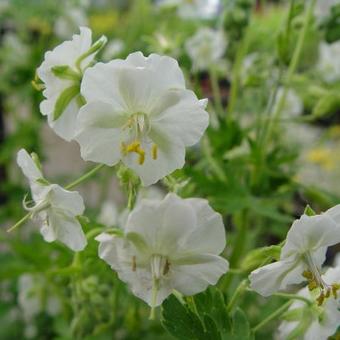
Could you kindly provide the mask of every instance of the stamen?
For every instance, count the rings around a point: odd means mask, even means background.
[[[143,148],[141,148],[140,143],[140,142],[136,140],[131,143],[127,145],[123,142],[121,144],[121,151],[124,156],[125,156],[129,153],[131,153],[133,152],[138,154],[139,155],[138,162],[141,166],[144,163],[145,159],[145,152]]]
[[[165,264],[163,271],[163,275],[165,275],[169,272],[170,268],[170,263],[167,258]]]
[[[153,144],[152,147],[151,151],[152,155],[152,159],[156,160],[158,156],[158,148],[156,144]]]
[[[136,260],[136,256],[133,256],[132,259],[132,271],[134,271],[135,272],[137,268]]]

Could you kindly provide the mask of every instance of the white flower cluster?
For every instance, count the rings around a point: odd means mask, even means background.
[[[207,99],[199,100],[194,93],[186,88],[184,76],[175,59],[155,54],[146,57],[140,52],[132,53],[124,60],[118,59],[103,63],[95,63],[94,57],[107,41],[104,36],[92,45],[91,32],[88,28],[80,28],[80,33],[44,55],[45,59],[36,72],[43,84],[45,100],[41,104],[41,112],[48,117],[49,124],[58,135],[66,140],[75,140],[79,143],[82,159],[112,166],[120,162],[135,172],[146,186],[156,182],[176,169],[183,167],[185,160],[185,147],[197,144],[208,125],[209,117],[205,109]],[[137,201],[137,206],[129,213],[122,233],[104,233],[98,236],[100,257],[114,269],[122,280],[128,283],[135,294],[153,307],[157,306],[175,289],[188,296],[203,291],[210,284],[215,284],[228,269],[228,262],[219,255],[225,247],[225,231],[221,216],[212,209],[205,199],[182,199],[174,194],[169,194],[164,199],[152,200],[144,199]],[[75,252],[85,248],[87,240],[78,219],[85,209],[81,196],[76,192],[68,191],[55,184],[50,184],[42,175],[40,163],[35,155],[30,156],[25,150],[19,150],[17,161],[30,183],[33,202],[24,201],[24,206],[30,213],[26,216],[42,221],[41,233],[47,242],[59,240]]]

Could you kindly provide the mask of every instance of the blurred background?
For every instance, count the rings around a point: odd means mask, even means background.
[[[29,188],[15,162],[16,153],[21,147],[39,154],[47,178],[57,183],[65,184],[81,175],[89,165],[80,159],[79,148],[75,142],[67,143],[54,134],[38,109],[43,95],[32,86],[36,69],[43,61],[44,53],[79,32],[79,26],[91,27],[95,39],[105,34],[109,42],[96,58],[103,61],[126,57],[129,53],[140,50],[146,55],[153,53],[165,54],[177,58],[189,85],[201,97],[210,98],[211,125],[200,147],[194,147],[189,151],[185,168],[174,175],[175,183],[165,181],[150,189],[142,190],[140,197],[162,197],[170,185],[177,185],[182,195],[205,197],[224,217],[228,232],[232,232],[246,224],[250,231],[247,241],[237,254],[232,248],[226,251],[233,267],[242,266],[242,257],[249,249],[278,242],[284,237],[293,218],[301,214],[307,202],[318,212],[340,202],[340,2],[336,0],[317,0],[296,70],[290,80],[288,94],[277,125],[268,139],[261,139],[261,132],[268,119],[268,110],[275,111],[284,90],[285,79],[303,24],[306,1],[224,0],[120,0],[0,0],[0,273],[0,339],[70,339],[74,338],[117,339],[171,339],[158,321],[147,321],[148,311],[144,304],[131,296],[106,265],[95,260],[96,244],[89,244],[88,258],[81,282],[74,287],[71,279],[61,272],[53,273],[54,268],[66,267],[72,260],[72,254],[57,244],[50,245],[43,242],[36,225],[32,223],[9,235],[4,231],[24,215],[21,200]],[[111,169],[105,169],[99,176],[78,188],[86,202],[90,222],[84,227],[89,229],[96,225],[121,225],[125,215],[125,193]],[[261,147],[266,149],[263,162],[259,165],[257,155]],[[253,310],[253,321],[261,319],[261,312]],[[231,235],[229,243],[238,242],[236,233]],[[333,259],[336,248],[329,253],[329,264]],[[277,308],[274,302],[269,308]],[[244,304],[252,302],[250,297]]]

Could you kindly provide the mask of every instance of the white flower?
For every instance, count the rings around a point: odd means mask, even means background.
[[[82,103],[82,99],[79,94],[82,75],[85,69],[93,62],[95,55],[106,42],[106,38],[102,37],[92,45],[92,34],[90,29],[85,27],[80,27],[80,35],[74,35],[71,41],[64,42],[53,50],[46,53],[43,62],[37,70],[37,74],[44,83],[45,89],[43,93],[46,99],[41,103],[40,108],[43,115],[47,115],[49,124],[59,136],[68,141],[74,137],[76,120],[79,109]]]
[[[309,283],[309,288],[314,289],[318,288],[320,291],[320,298],[333,288],[333,282],[324,282],[321,277],[321,266],[325,260],[326,251],[329,246],[336,244],[340,242],[340,204],[321,215],[309,216],[304,215],[299,219],[294,222],[288,233],[284,246],[282,247],[280,260],[257,269],[250,274],[250,285],[253,290],[264,296],[268,296],[280,290],[285,290],[290,284],[298,284],[307,280]]]
[[[124,49],[125,45],[123,41],[119,39],[114,39],[110,41],[109,41],[106,46],[103,52],[102,58],[104,59],[102,60],[108,61],[118,56]]]
[[[187,40],[185,48],[192,61],[194,70],[207,70],[220,61],[224,54],[226,50],[227,45],[227,41],[222,31],[216,31],[209,28],[205,27],[198,30],[194,36]]]
[[[217,16],[219,12],[221,12],[221,0],[159,0],[158,3],[160,7],[169,7],[176,6],[178,10],[178,14],[181,18],[186,19],[211,19]]]
[[[17,162],[21,168],[25,176],[29,179],[34,206],[29,208],[24,201],[25,208],[32,213],[32,218],[42,221],[42,226],[40,231],[46,242],[51,242],[57,239],[66,245],[71,249],[75,251],[80,251],[86,246],[87,241],[80,224],[76,217],[82,214],[85,208],[82,198],[78,192],[66,190],[56,184],[50,184],[43,177],[42,173],[33,160],[25,150],[21,149],[18,153]]]
[[[340,41],[330,44],[323,42],[319,45],[319,61],[317,66],[320,73],[323,78],[328,82],[332,82],[340,80],[340,58],[333,57],[340,55]]]
[[[45,311],[51,316],[55,316],[59,313],[61,308],[60,301],[56,295],[52,292],[43,276],[39,275],[24,274],[19,277],[18,284],[18,302],[21,309],[23,313],[23,317],[26,322],[30,322],[36,316],[41,312]],[[46,295],[46,299],[42,298]]]
[[[294,117],[298,116],[302,113],[303,109],[303,104],[300,98],[296,92],[292,89],[289,89],[284,103],[282,111],[282,115],[286,117]],[[272,111],[275,112],[284,92],[284,88],[280,87],[278,90],[275,101]]]
[[[88,25],[88,22],[85,10],[82,8],[73,7],[72,9],[67,7],[64,12],[62,16],[57,19],[54,26],[54,31],[56,35],[60,38],[65,39],[69,38],[74,31],[80,26],[84,26]]]
[[[214,285],[218,280],[228,269],[228,261],[217,255],[222,252],[225,246],[225,232],[221,216],[210,208],[206,200],[200,199],[182,199],[174,194],[168,194],[162,201],[154,200],[143,200],[129,215],[123,236],[104,234],[99,235],[96,239],[100,242],[99,251],[99,256],[118,272],[120,279],[128,283],[133,293],[153,307],[160,305],[167,296],[175,289],[185,295],[193,295],[206,289],[208,285]]]
[[[315,7],[315,15],[322,18],[329,15],[330,13],[331,7],[336,5],[338,4],[338,0],[317,0]]]
[[[313,292],[310,292],[306,287],[298,292],[298,295],[308,299],[313,303],[312,307],[308,306],[304,301],[297,300],[291,305],[287,313],[292,315],[297,311],[296,319],[283,321],[280,325],[278,331],[277,339],[284,340],[291,338],[290,336],[294,331],[295,335],[294,339],[313,340],[326,340],[335,333],[340,324],[340,299],[327,299],[321,307],[317,305],[314,300],[315,298]],[[328,269],[326,273],[322,277],[325,282],[340,282],[340,267]]]
[[[148,57],[144,57],[142,53],[136,52],[128,56],[126,60],[115,60],[105,64],[99,63],[85,72],[80,91],[88,103],[81,108],[78,118],[78,133],[75,139],[80,143],[82,159],[106,164],[111,166],[117,164],[120,160],[139,175],[144,185],[153,184],[176,169],[183,167],[185,158],[185,146],[191,146],[198,142],[208,124],[208,114],[204,109],[208,100],[198,100],[193,92],[185,88],[184,76],[177,63],[173,58],[152,54]]]
[[[102,205],[98,218],[98,222],[107,226],[116,226],[117,224],[119,215],[117,206],[116,205],[113,201],[105,201]]]

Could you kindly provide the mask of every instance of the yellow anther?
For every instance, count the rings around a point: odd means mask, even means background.
[[[331,293],[331,289],[329,287],[326,291],[325,298],[329,298]]]
[[[334,298],[337,299],[338,296],[337,291],[340,290],[340,284],[335,283],[331,285],[332,289],[332,293]]]
[[[138,162],[141,166],[144,163],[145,159],[145,151],[141,148],[140,143],[139,141],[133,141],[133,142],[127,145],[123,142],[121,144],[121,151],[123,155],[126,155],[133,152],[138,154],[139,155]]]
[[[325,296],[323,291],[322,291],[317,299],[316,299],[318,306],[321,306],[323,303],[325,299]]]
[[[151,151],[152,155],[152,159],[156,160],[158,156],[158,148],[156,144],[153,144],[152,147]]]
[[[318,286],[318,285],[316,281],[315,280],[311,280],[308,285],[308,289],[311,291],[319,287]]]
[[[304,271],[302,274],[302,276],[306,278],[308,280],[312,280],[313,278],[314,277],[312,272],[310,271]]]
[[[163,270],[163,275],[165,275],[169,272],[170,268],[170,263],[166,258],[166,262]]]
[[[132,271],[136,271],[137,267],[136,262],[136,256],[133,256],[132,259]]]

